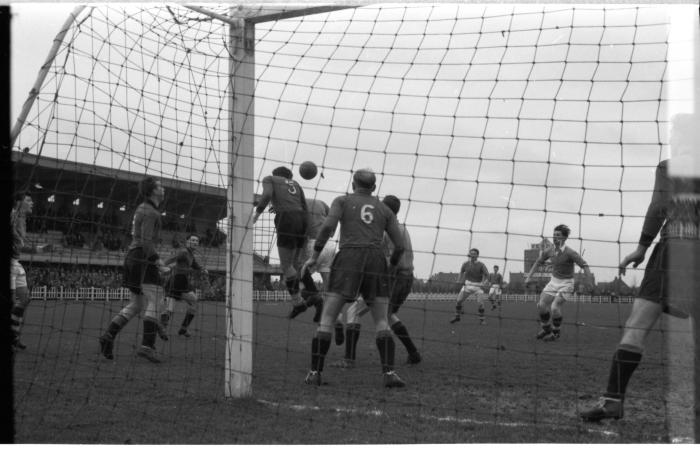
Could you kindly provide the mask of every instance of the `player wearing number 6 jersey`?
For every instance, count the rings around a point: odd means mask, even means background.
[[[333,235],[338,224],[341,226],[338,252],[332,264],[328,292],[325,297],[321,320],[312,342],[311,370],[304,381],[308,384],[320,385],[325,358],[330,346],[334,323],[344,303],[353,301],[361,295],[369,307],[375,324],[377,348],[379,352],[383,375],[384,387],[403,387],[404,383],[393,370],[395,346],[388,322],[388,297],[390,290],[387,264],[382,248],[382,242],[385,230],[395,247],[390,259],[390,266],[396,266],[404,250],[403,240],[395,214],[372,193],[376,187],[376,176],[371,169],[360,169],[353,175],[353,193],[338,197],[333,201],[328,215],[317,237],[313,255],[307,261],[302,269],[302,273],[308,268],[313,268],[327,240]]]

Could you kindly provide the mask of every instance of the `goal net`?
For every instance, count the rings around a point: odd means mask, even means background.
[[[17,442],[140,443],[242,443],[659,442],[692,440],[692,344],[688,320],[666,318],[651,331],[642,364],[630,384],[624,422],[581,424],[577,415],[604,391],[610,361],[643,274],[641,268],[618,277],[617,263],[635,248],[651,195],[656,165],[667,157],[669,120],[674,113],[694,111],[693,43],[698,11],[685,5],[562,5],[380,4],[357,7],[198,6],[104,5],[77,7],[64,24],[24,104],[16,106],[12,153],[16,191],[29,190],[34,203],[21,256],[31,290],[21,335],[26,348],[14,355]],[[377,173],[376,196],[394,195],[402,201],[398,217],[410,233],[414,256],[414,288],[398,314],[424,360],[408,367],[402,340],[396,340],[396,370],[408,385],[395,391],[383,388],[372,320],[362,317],[355,366],[347,370],[331,365],[345,357],[345,345],[332,344],[320,388],[303,384],[311,359],[312,311],[288,320],[291,304],[282,278],[272,215],[268,210],[254,226],[251,216],[264,179],[277,166],[289,167],[309,198],[330,203],[350,190],[354,170],[370,167]],[[116,338],[113,362],[100,356],[98,338],[129,299],[120,277],[141,178],[156,176],[165,186],[159,254],[166,258],[181,250],[192,233],[201,241],[194,255],[209,272],[193,281],[198,303],[175,302],[167,341],[158,340],[159,365],[138,358],[142,322],[135,317]],[[588,262],[593,280],[576,271],[574,296],[565,304],[561,339],[550,344],[534,339],[539,327],[535,302],[552,272],[546,264],[524,279],[559,223],[570,226],[568,245]],[[461,321],[453,324],[459,271],[473,247],[490,273],[496,265],[504,279],[501,294],[480,313],[475,299],[467,299]],[[320,175],[304,181],[297,171],[303,161],[315,162]],[[180,334],[183,318],[193,316],[185,334]]]

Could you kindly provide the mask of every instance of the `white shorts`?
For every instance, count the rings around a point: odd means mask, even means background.
[[[461,289],[461,293],[465,293],[467,298],[472,295],[482,296],[484,295],[483,286],[481,283],[466,281]]]
[[[18,288],[27,288],[28,286],[25,270],[21,264],[17,259],[11,259],[10,278],[10,289],[14,290]]]
[[[328,240],[325,245],[318,258],[316,264],[316,271],[323,273],[328,273],[331,271],[331,267],[335,253],[335,242],[331,240]],[[313,255],[316,239],[308,239],[305,250],[305,261]]]
[[[574,290],[574,278],[566,279],[560,279],[553,276],[550,281],[543,290],[543,294],[547,294],[555,297],[559,296],[566,300],[573,294]]]
[[[502,291],[500,286],[491,286],[489,293],[489,295],[501,295]]]

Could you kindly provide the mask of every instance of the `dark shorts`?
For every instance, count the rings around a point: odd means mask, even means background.
[[[700,291],[700,241],[686,240],[662,239],[654,248],[648,261],[639,291],[638,297],[661,304],[665,312],[670,313],[690,314],[696,297]]]
[[[183,293],[186,293],[194,290],[190,287],[189,278],[186,274],[175,274],[171,276],[166,284],[166,295],[173,298],[179,299]]]
[[[285,211],[279,212],[275,215],[274,222],[277,234],[277,246],[282,248],[295,249],[303,249],[305,245],[308,222],[308,214],[302,211]]]
[[[142,284],[147,284],[160,285],[161,281],[160,275],[157,267],[154,261],[148,261],[144,253],[142,248],[136,248],[128,251],[123,266],[123,286],[127,288],[132,292],[136,294],[142,294]]]
[[[389,313],[392,314],[397,313],[402,304],[404,303],[411,291],[414,278],[412,273],[398,273],[391,281],[391,293],[389,305]]]
[[[380,249],[366,248],[344,248],[339,251],[332,262],[328,291],[339,294],[345,298],[347,302],[353,302],[360,294],[366,302],[370,302],[377,297],[389,297],[389,281],[385,256]]]

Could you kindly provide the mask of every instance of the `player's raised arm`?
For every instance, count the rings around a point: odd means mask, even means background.
[[[634,269],[645,260],[646,252],[663,225],[666,215],[666,207],[669,203],[669,200],[672,193],[672,183],[667,173],[667,161],[662,161],[657,167],[655,175],[655,182],[653,195],[647,210],[637,248],[623,259],[619,265],[619,274],[625,275],[627,266],[632,262]]]
[[[541,264],[548,258],[547,251],[543,250],[540,254],[528,273],[525,278],[525,283],[528,283],[530,280],[532,275]]]
[[[404,251],[405,247],[404,240],[395,215],[387,208],[387,210],[391,213],[387,222],[386,231],[394,246],[394,248],[389,260],[390,266],[396,266]]]
[[[274,190],[273,183],[271,176],[267,176],[262,180],[263,188],[263,192],[259,201],[256,207],[253,218],[253,223],[255,223],[259,217],[271,201],[273,194]]]

